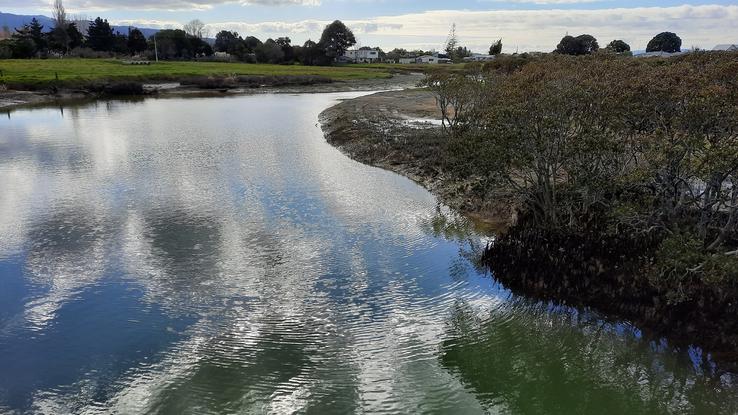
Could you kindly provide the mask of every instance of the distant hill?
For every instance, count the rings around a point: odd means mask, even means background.
[[[12,30],[20,27],[28,23],[35,17],[44,27],[44,29],[49,29],[53,26],[54,22],[51,18],[41,15],[18,15],[7,13],[0,12],[0,28],[7,26]]]
[[[30,22],[35,17],[44,27],[44,31],[49,31],[54,25],[54,21],[49,17],[41,15],[19,15],[0,12],[0,28],[7,26],[12,30]],[[147,38],[158,32],[158,29],[148,28],[139,28]],[[128,34],[128,26],[112,26],[113,30],[124,34]]]

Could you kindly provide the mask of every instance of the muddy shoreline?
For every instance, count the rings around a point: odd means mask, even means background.
[[[232,96],[237,95],[275,93],[319,93],[361,91],[391,90],[415,87],[422,79],[422,74],[410,73],[412,74],[395,74],[390,78],[342,81],[319,82],[305,85],[297,84],[270,85],[266,84],[257,86],[236,84],[226,87],[201,87],[190,84],[185,80],[180,81],[157,83],[142,83],[144,93],[134,96],[177,97]],[[19,90],[0,90],[0,110],[7,111],[19,108],[41,106],[53,104],[61,104],[78,101],[120,97],[126,98],[134,95],[112,95],[105,92],[105,87],[113,83],[97,85],[98,90],[79,88],[73,88],[47,89],[35,91]]]
[[[639,256],[649,251],[644,247],[640,252],[626,240],[603,245],[597,241],[576,240],[568,244],[543,237],[528,244],[523,243],[515,236],[526,227],[516,226],[516,202],[499,189],[492,189],[483,197],[472,191],[474,179],[461,180],[444,173],[441,150],[447,137],[438,124],[438,113],[432,93],[421,89],[377,93],[345,101],[324,111],[320,118],[327,141],[352,159],[401,174],[422,185],[447,205],[455,209],[498,236],[498,242],[487,249],[483,260],[495,274],[495,278],[518,295],[577,308],[598,310],[605,319],[629,321],[639,327],[644,336],[654,341],[667,338],[672,346],[688,349],[692,344],[700,347],[727,368],[738,369],[738,339],[733,318],[737,305],[732,303],[725,306],[715,293],[705,292],[700,298],[678,306],[669,305],[663,294],[635,276],[638,271]],[[549,255],[566,247],[568,254]]]
[[[515,220],[515,202],[501,190],[493,189],[483,197],[478,197],[477,193],[468,191],[478,183],[473,177],[463,180],[452,178],[445,170],[444,161],[440,154],[449,139],[441,127],[439,111],[433,94],[428,90],[417,88],[397,91],[381,92],[345,101],[325,110],[320,116],[320,122],[328,142],[338,148],[349,157],[360,162],[385,169],[405,176],[421,185],[438,197],[441,202],[464,214],[484,230],[500,231],[509,227]]]

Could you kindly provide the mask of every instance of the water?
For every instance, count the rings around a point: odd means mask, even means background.
[[[354,162],[324,142],[317,120],[322,109],[359,93],[345,93],[103,102],[11,112],[0,123],[0,413],[122,413],[200,414],[215,413],[505,413],[516,414],[629,413],[737,413],[735,377],[721,370],[697,350],[675,351],[663,343],[645,341],[630,325],[514,297],[474,264],[485,237],[475,234],[464,220],[438,204],[432,195],[403,177]]]

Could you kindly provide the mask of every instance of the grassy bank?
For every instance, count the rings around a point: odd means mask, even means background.
[[[388,69],[380,67],[364,67],[348,66],[326,67],[291,65],[279,65],[209,62],[180,62],[171,61],[155,63],[148,65],[129,65],[120,60],[106,59],[32,59],[27,60],[0,60],[0,82],[12,89],[37,89],[52,86],[74,87],[92,82],[121,81],[137,81],[141,82],[174,81],[190,77],[217,76],[314,76],[327,77],[334,81],[346,81],[388,78],[392,76]]]

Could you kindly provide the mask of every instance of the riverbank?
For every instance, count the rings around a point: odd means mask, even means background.
[[[594,309],[615,321],[629,321],[637,327],[645,337],[656,340],[667,337],[673,345],[687,348],[696,344],[710,352],[712,357],[728,367],[738,366],[736,323],[733,317],[738,304],[730,304],[707,289],[691,301],[680,304],[671,304],[662,290],[655,289],[646,278],[635,277],[650,260],[647,255],[653,252],[653,246],[639,245],[625,236],[606,241],[529,234],[527,226],[516,226],[518,203],[510,194],[499,188],[479,191],[479,183],[472,176],[463,180],[451,174],[444,159],[450,137],[443,132],[433,92],[425,89],[408,89],[400,91],[381,92],[342,102],[322,112],[320,119],[327,141],[352,159],[406,176],[426,188],[445,204],[459,211],[486,230],[498,234],[497,242],[486,251],[482,261],[489,266],[498,281],[517,295],[547,303],[552,302],[581,309]]]
[[[313,93],[386,90],[401,89],[415,87],[423,76],[416,73],[397,73],[387,77],[358,79],[335,80],[330,78],[303,75],[219,77],[213,76],[187,77],[178,81],[149,83],[123,81],[95,82],[79,88],[52,88],[29,91],[25,90],[0,90],[0,109],[5,110],[21,107],[42,105],[113,96],[155,96],[159,97],[196,96],[222,96],[263,93]]]
[[[463,213],[483,226],[492,230],[500,230],[509,227],[515,220],[516,203],[504,192],[499,189],[490,189],[481,194],[476,188],[480,182],[471,176],[464,180],[450,177],[446,170],[442,154],[448,139],[442,129],[434,95],[429,90],[416,88],[397,91],[381,92],[345,101],[326,110],[321,114],[320,119],[327,141],[355,160],[401,174],[420,184],[437,196],[443,203]]]

